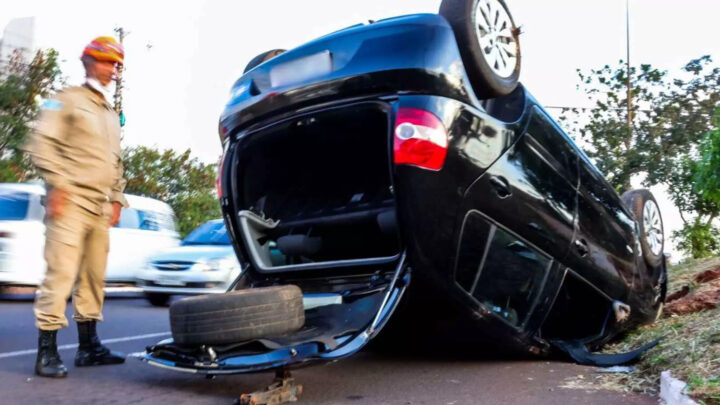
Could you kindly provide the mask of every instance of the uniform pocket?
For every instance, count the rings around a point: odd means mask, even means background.
[[[74,110],[73,116],[75,121],[73,126],[79,130],[82,133],[92,136],[97,136],[99,128],[99,118],[97,113],[88,107],[81,106],[77,106]]]
[[[46,239],[53,240],[71,246],[80,246],[84,233],[84,223],[79,217],[81,208],[77,206],[68,200],[65,211],[61,216],[54,218],[45,218],[46,232]]]

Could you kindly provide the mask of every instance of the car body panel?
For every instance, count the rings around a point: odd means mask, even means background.
[[[221,116],[220,125],[227,133],[236,133],[240,127],[247,127],[271,115],[275,122],[282,114],[299,112],[306,106],[314,108],[323,103],[337,101],[339,96],[344,100],[370,95],[409,94],[432,94],[444,96],[473,104],[476,100],[467,83],[467,78],[451,28],[442,17],[432,14],[420,14],[379,21],[368,25],[354,26],[288,51],[260,65],[242,76],[233,87],[232,96]],[[333,70],[328,74],[278,88],[270,88],[270,72],[275,66],[325,51],[329,51],[333,59]]]

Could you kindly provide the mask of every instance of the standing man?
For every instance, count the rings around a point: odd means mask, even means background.
[[[122,46],[110,37],[98,37],[86,47],[81,58],[87,75],[84,86],[66,88],[43,104],[41,115],[28,148],[32,160],[43,176],[47,185],[45,258],[47,262],[47,273],[34,303],[34,311],[39,332],[39,344],[35,370],[36,375],[47,377],[65,377],[68,373],[57,351],[56,334],[59,329],[68,326],[65,311],[68,297],[72,294],[75,312],[73,318],[78,324],[79,347],[75,357],[76,367],[124,363],[124,354],[112,352],[100,342],[96,332],[96,321],[102,321],[103,290],[109,242],[108,229],[119,221],[121,206],[128,206],[123,194],[125,183],[121,159],[119,118],[108,101],[109,87],[118,65],[123,63],[124,53]]]

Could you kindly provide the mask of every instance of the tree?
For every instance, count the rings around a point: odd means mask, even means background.
[[[217,171],[217,164],[205,164],[192,157],[189,149],[181,153],[176,152],[170,149],[162,151],[144,146],[139,146],[124,149],[124,156],[125,177],[128,181],[125,192],[154,198],[167,202],[177,214],[179,231],[183,237],[193,229],[205,221],[221,217],[220,205],[217,200],[214,188]]]
[[[643,142],[650,137],[644,135],[648,130],[648,123],[652,121],[652,112],[645,107],[651,104],[663,89],[666,72],[660,71],[647,64],[631,68],[630,75],[633,91],[633,103],[631,113],[633,126],[632,131],[628,131],[627,106],[627,70],[620,59],[618,66],[613,69],[608,65],[585,74],[578,69],[578,75],[582,84],[578,86],[594,104],[593,108],[582,112],[577,109],[566,109],[559,120],[568,126],[570,134],[587,142],[590,147],[588,154],[619,192],[630,190],[630,180],[633,175],[642,171],[647,161]]]
[[[630,77],[632,88],[631,130],[628,130],[627,103],[627,71],[622,61],[614,68],[607,66],[586,74],[578,71],[581,81],[580,87],[594,104],[593,108],[583,114],[576,109],[565,110],[560,120],[570,124],[571,134],[578,135],[590,145],[589,154],[619,193],[630,189],[630,179],[636,175],[644,176],[643,185],[647,187],[662,183],[667,185],[672,200],[679,210],[684,226],[683,230],[674,234],[680,245],[695,257],[707,255],[719,245],[712,223],[719,213],[718,204],[708,200],[698,193],[695,182],[698,156],[698,145],[712,127],[712,116],[720,101],[720,68],[710,66],[712,62],[708,55],[688,62],[678,76],[670,80],[667,73],[646,65],[631,68]]]
[[[717,108],[713,122],[714,127],[704,138],[699,147],[699,160],[686,160],[684,166],[687,168],[684,175],[690,177],[682,182],[691,182],[692,187],[679,192],[678,195],[686,196],[679,202],[694,201],[704,206],[694,209],[698,214],[691,223],[686,222],[686,226],[681,230],[675,233],[674,237],[682,242],[681,247],[695,258],[709,257],[720,252],[720,231],[713,224],[713,220],[720,215],[720,108]]]
[[[31,124],[38,114],[38,101],[51,95],[62,82],[56,51],[51,49],[46,51],[38,51],[30,63],[26,63],[16,50],[7,65],[0,67],[0,182],[10,182],[21,181],[34,175],[34,170],[29,160],[21,150],[31,130]]]

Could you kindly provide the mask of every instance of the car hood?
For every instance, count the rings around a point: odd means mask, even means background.
[[[214,245],[197,245],[193,246],[181,246],[163,250],[149,257],[149,261],[182,261],[195,262],[201,260],[208,260],[226,257],[235,257],[233,249],[230,245],[224,245],[220,246]]]

